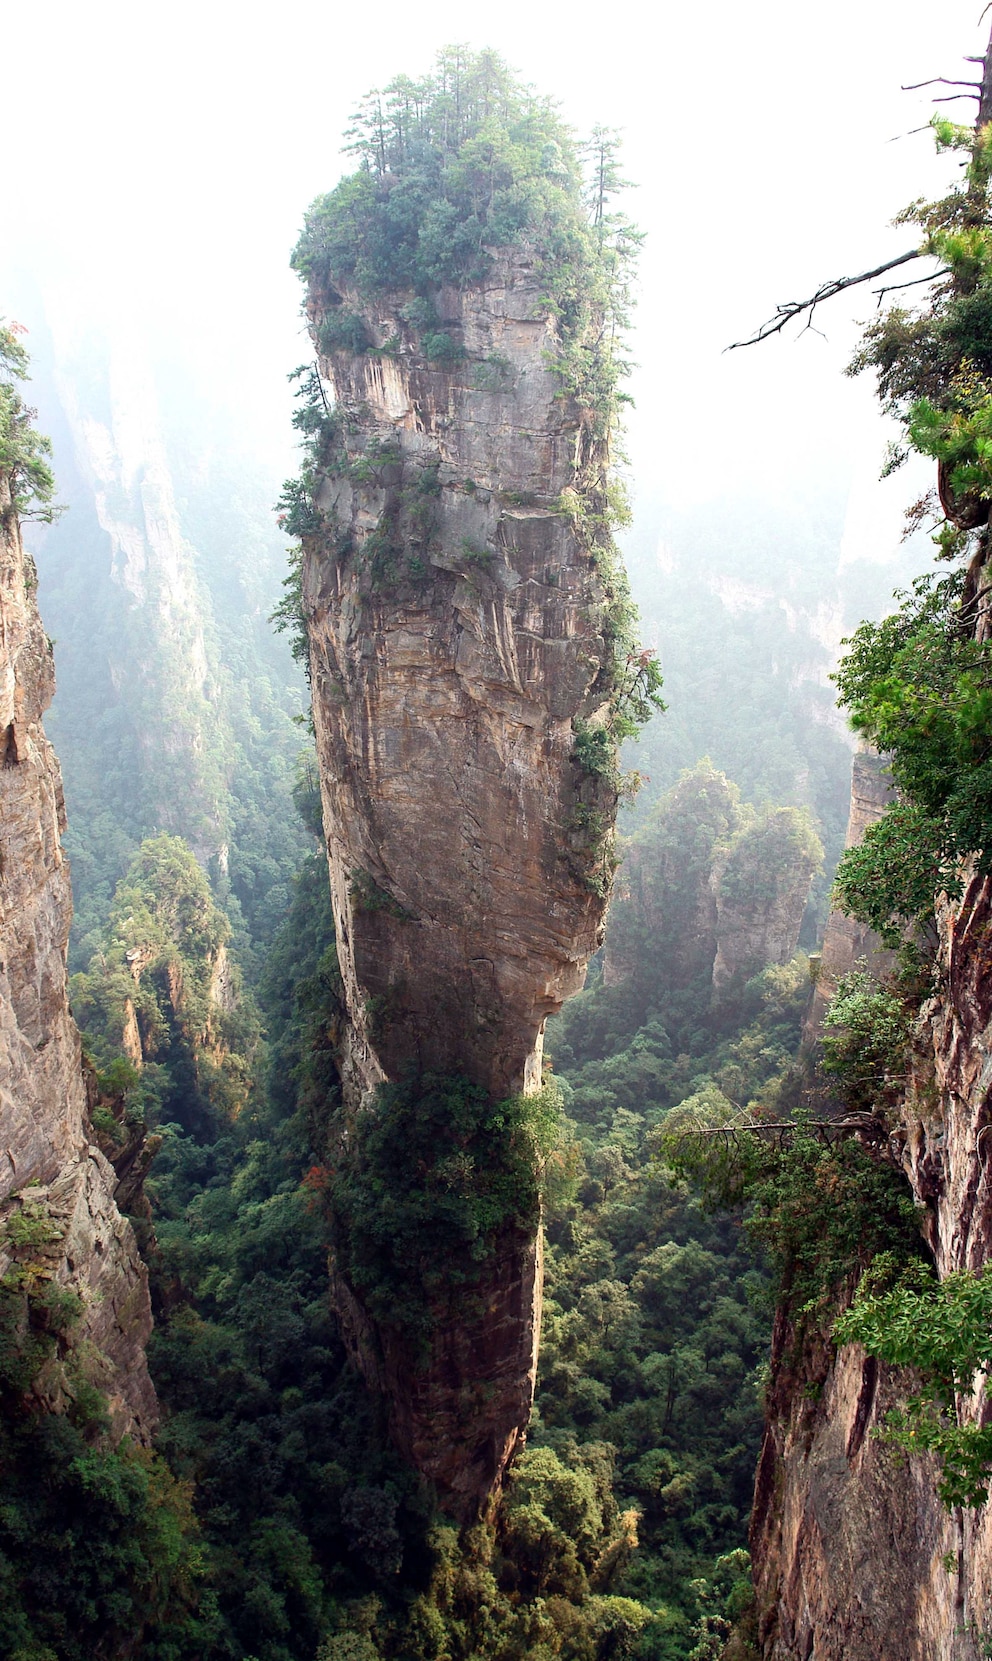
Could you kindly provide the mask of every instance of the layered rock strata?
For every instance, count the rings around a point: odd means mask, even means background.
[[[155,1396],[146,1368],[144,1347],[152,1326],[147,1281],[132,1229],[114,1203],[115,1172],[95,1143],[89,1123],[79,1035],[68,1008],[65,952],[71,918],[69,878],[60,843],[64,814],[59,766],[40,722],[54,691],[52,655],[36,609],[34,566],[24,550],[6,479],[0,479],[0,996],[0,1276],[25,1257],[12,1219],[20,1213],[37,1220],[30,1232],[41,1236],[31,1271],[79,1294],[84,1312],[73,1337],[108,1397],[114,1432],[147,1439],[158,1417]]]
[[[606,459],[590,415],[565,396],[546,359],[557,343],[536,276],[523,251],[500,255],[484,285],[438,290],[433,334],[408,323],[410,294],[389,294],[370,304],[348,290],[311,289],[310,312],[315,342],[333,311],[359,313],[373,351],[320,354],[320,372],[338,436],[315,502],[325,528],[304,540],[303,594],[309,634],[314,714],[338,951],[350,1019],[344,1067],[347,1094],[356,1108],[377,1083],[417,1070],[465,1075],[498,1098],[540,1086],[544,1023],[582,983],[586,962],[601,940],[616,792],[609,772],[582,764],[575,725],[602,723],[612,685],[607,594],[582,529],[583,489]],[[526,1422],[533,1385],[540,1280],[534,1241],[512,1237],[489,1268],[494,1340],[482,1342],[442,1319],[415,1386],[408,1357],[387,1353],[352,1296],[346,1322],[357,1356],[390,1395],[397,1438],[462,1516],[487,1500]]]

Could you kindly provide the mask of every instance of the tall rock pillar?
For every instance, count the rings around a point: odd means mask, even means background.
[[[438,289],[431,331],[413,325],[410,292],[382,293],[373,301],[311,282],[309,310],[331,435],[314,503],[319,524],[304,539],[303,591],[333,904],[348,1013],[344,1080],[353,1110],[371,1104],[375,1085],[414,1073],[460,1074],[498,1099],[540,1087],[544,1023],[582,983],[587,960],[602,938],[617,795],[615,772],[597,764],[613,684],[609,593],[581,525],[581,491],[591,469],[605,467],[605,445],[547,363],[556,339],[538,275],[522,248],[496,254],[485,283]],[[397,1439],[459,1515],[469,1516],[491,1495],[527,1421],[533,1387],[540,1288],[539,1244],[514,1236],[495,1254],[480,1316],[438,1318],[427,1359],[419,1367],[370,1321],[354,1288],[339,1287],[339,1298],[358,1358],[390,1396]],[[342,308],[360,321],[370,350],[320,352],[327,319]]]

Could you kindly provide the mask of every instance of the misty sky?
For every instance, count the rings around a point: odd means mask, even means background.
[[[0,247],[0,306],[31,327],[40,297],[68,334],[137,329],[160,364],[173,360],[193,375],[218,427],[285,471],[291,462],[286,371],[307,355],[299,317],[299,284],[286,263],[307,203],[341,174],[340,135],[361,94],[399,72],[421,73],[441,44],[493,45],[583,130],[598,120],[625,129],[629,210],[647,232],[634,346],[638,368],[628,442],[636,496],[684,509],[707,498],[798,499],[830,482],[853,490],[855,540],[894,534],[907,490],[899,477],[872,494],[885,439],[868,386],[841,378],[861,318],[875,305],[864,289],[821,314],[827,341],[813,334],[723,356],[722,347],[760,322],[778,301],[806,293],[823,278],[872,265],[912,244],[914,233],[887,227],[905,201],[947,186],[955,163],[935,160],[930,134],[895,138],[928,121],[930,92],[900,93],[900,83],[963,73],[962,55],[984,49],[979,0],[832,0],[829,8],[787,0],[649,6],[534,3],[328,6],[293,0],[258,11],[222,0],[177,0],[167,6],[62,0],[8,9],[5,21],[5,202]],[[972,120],[969,103],[943,107]]]

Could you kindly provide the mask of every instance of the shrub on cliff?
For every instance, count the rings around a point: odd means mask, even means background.
[[[573,136],[551,103],[518,80],[495,52],[448,48],[439,54],[433,73],[414,81],[404,75],[364,98],[348,136],[359,169],[312,205],[293,258],[294,268],[328,286],[347,281],[367,296],[383,289],[411,288],[424,292],[432,285],[480,281],[490,271],[492,249],[523,240],[564,262],[587,263],[590,251],[582,195],[582,171]]]
[[[535,1096],[518,1096],[499,1103],[465,1078],[427,1074],[380,1088],[378,1101],[345,1128],[334,1167],[328,1172],[326,1190],[334,1246],[343,1274],[379,1321],[420,1332],[429,1328],[439,1301],[469,1295],[501,1237],[510,1229],[532,1235],[539,1217],[542,1171],[558,1133],[559,1099],[553,1085]]]
[[[974,638],[975,605],[967,600],[965,573],[958,572],[937,581],[931,576],[919,578],[896,612],[878,623],[863,623],[849,642],[850,649],[838,672],[839,703],[849,710],[852,727],[890,757],[891,774],[901,797],[841,860],[834,892],[845,909],[877,929],[888,944],[897,944],[907,923],[931,929],[935,892],[958,890],[961,858],[972,854],[979,870],[992,871],[992,641]]]
[[[29,357],[18,335],[24,332],[20,325],[6,322],[0,317],[0,478],[5,478],[9,486],[13,511],[22,519],[30,517],[49,522],[60,512],[53,504],[55,481],[48,459],[51,454],[51,441],[31,426],[35,412],[24,403],[18,384],[27,378]]]

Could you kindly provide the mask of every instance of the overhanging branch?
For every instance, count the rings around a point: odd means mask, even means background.
[[[927,250],[918,248],[900,255],[876,267],[855,276],[838,278],[826,282],[810,297],[802,301],[779,305],[773,317],[765,322],[751,337],[731,344],[726,350],[732,350],[758,343],[781,331],[788,323],[808,312],[807,327],[817,306],[849,288],[859,285],[915,259],[927,255]]]

